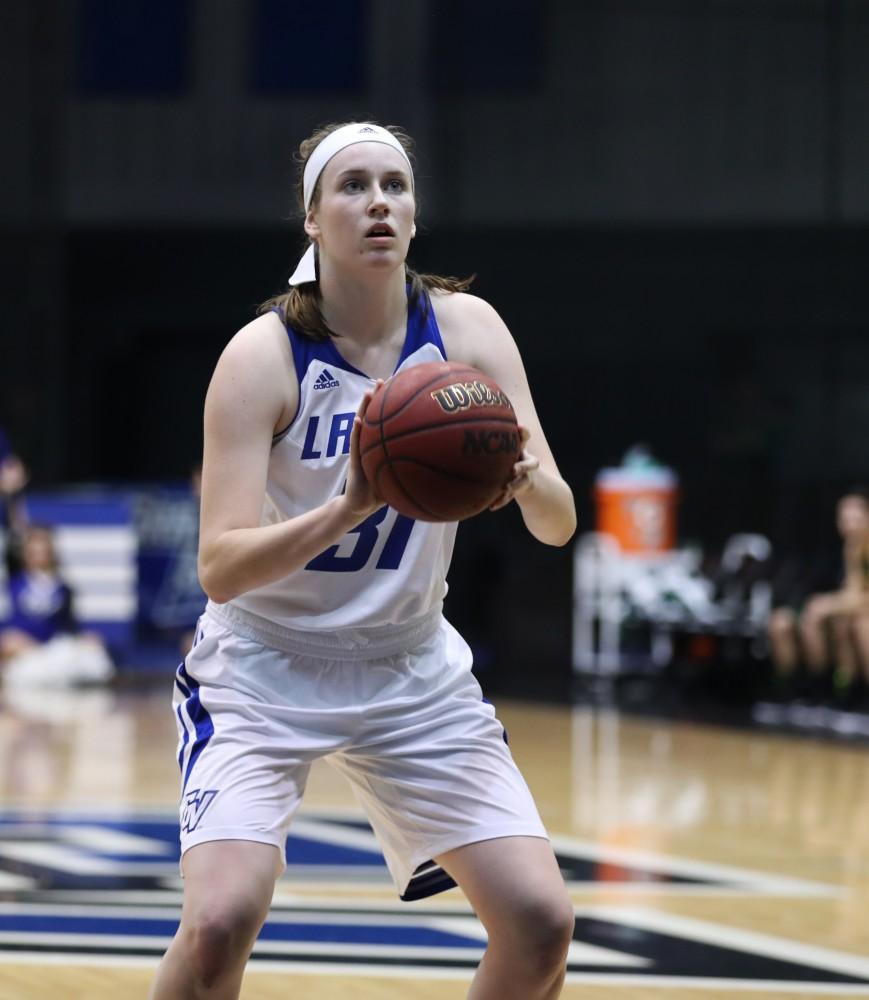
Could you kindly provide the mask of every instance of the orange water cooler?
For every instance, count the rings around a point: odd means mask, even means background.
[[[655,555],[671,551],[676,545],[676,512],[678,501],[678,479],[673,471],[665,467],[655,465],[634,467],[627,463],[621,467],[605,468],[597,475],[594,492],[597,530],[615,538],[624,553],[639,555]]]

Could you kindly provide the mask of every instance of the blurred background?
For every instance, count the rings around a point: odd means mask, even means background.
[[[473,290],[496,305],[520,344],[544,428],[578,503],[581,535],[600,527],[599,475],[634,447],[635,464],[667,469],[673,537],[649,543],[647,555],[691,551],[685,574],[715,604],[722,553],[736,534],[763,538],[770,551],[751,550],[771,588],[787,559],[803,565],[836,546],[834,507],[841,492],[869,478],[869,4],[857,0],[466,0],[12,0],[0,9],[4,154],[0,162],[0,245],[3,251],[0,345],[0,425],[30,474],[25,491],[33,518],[68,526],[109,525],[126,569],[102,577],[91,618],[101,620],[121,671],[159,672],[175,666],[174,641],[196,600],[190,557],[196,502],[189,481],[201,454],[201,408],[211,371],[225,343],[263,300],[283,288],[303,242],[292,189],[297,142],[322,123],[367,118],[404,126],[417,140],[421,218],[411,260],[417,269],[478,278]],[[448,614],[473,643],[483,686],[494,692],[554,700],[570,698],[575,670],[599,670],[600,620],[578,653],[577,553],[538,545],[524,531],[516,508],[471,520],[460,529]],[[624,609],[613,617],[637,660],[668,666],[681,646],[646,623],[627,636]],[[764,661],[763,626],[754,609],[752,623],[736,657]],[[722,629],[705,629],[710,642],[686,646],[688,659],[720,660]]]

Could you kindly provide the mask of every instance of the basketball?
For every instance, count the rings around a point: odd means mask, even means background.
[[[512,470],[521,450],[517,421],[510,401],[493,379],[471,366],[449,362],[431,362],[414,366],[389,378],[375,393],[365,415],[360,436],[360,454],[365,475],[383,500],[396,511],[421,521],[439,522],[464,520],[488,508],[512,478]]]

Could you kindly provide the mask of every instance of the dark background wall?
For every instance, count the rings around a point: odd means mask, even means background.
[[[498,307],[520,343],[546,430],[588,527],[594,474],[641,440],[681,476],[680,534],[712,549],[735,530],[762,530],[779,548],[810,551],[829,530],[831,500],[845,483],[869,479],[869,59],[869,6],[860,0],[473,0],[248,0],[48,0],[34,4],[4,4],[0,23],[1,107],[7,143],[0,167],[0,245],[3,251],[0,414],[40,483],[183,479],[199,455],[202,400],[211,369],[224,343],[285,280],[300,245],[291,194],[292,150],[317,123],[363,116],[404,124],[418,140],[422,219],[412,261],[423,270],[479,275],[476,289]],[[512,691],[551,694],[567,687],[570,639],[570,550],[547,550],[526,539],[513,510],[465,524],[453,571],[453,617],[497,663],[491,682]]]

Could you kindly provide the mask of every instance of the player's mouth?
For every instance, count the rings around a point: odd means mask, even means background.
[[[371,226],[366,233],[366,239],[377,242],[381,242],[385,243],[394,238],[395,234],[391,226],[385,223],[378,223]]]

